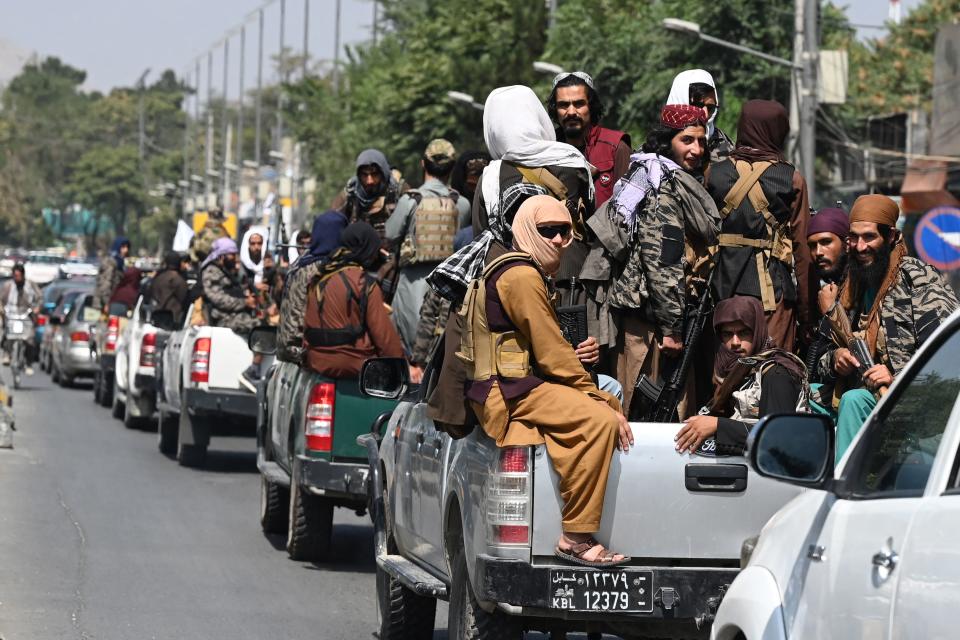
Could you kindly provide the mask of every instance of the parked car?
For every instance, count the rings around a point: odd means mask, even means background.
[[[60,274],[60,266],[66,262],[65,258],[62,254],[45,251],[30,251],[24,265],[26,279],[40,285],[44,285],[57,279]]]
[[[140,296],[135,306],[130,319],[123,328],[117,341],[114,376],[114,390],[112,406],[112,414],[114,418],[121,419],[127,428],[133,428],[142,424],[154,424],[157,397],[156,372],[158,342],[163,332],[152,324],[152,308],[144,296]]]
[[[95,278],[98,273],[99,268],[97,262],[93,260],[78,258],[67,258],[66,262],[59,266],[59,277],[64,279],[79,278]]]
[[[34,334],[35,342],[39,349],[38,358],[42,369],[49,371],[49,350],[43,348],[44,343],[43,336],[47,327],[50,314],[54,312],[64,292],[89,286],[92,290],[93,280],[63,280],[52,281],[41,290],[43,298],[40,307],[40,312],[36,318]]]
[[[191,324],[194,305],[190,305],[181,328],[170,335],[160,355],[161,367],[158,406],[158,442],[161,453],[175,453],[181,466],[200,466],[204,463],[211,435],[235,431],[255,433],[258,410],[257,396],[242,387],[239,381],[240,374],[252,363],[252,354],[245,339],[229,328]],[[268,357],[262,366],[269,367],[272,359]]]
[[[83,300],[83,294],[92,293],[93,287],[92,283],[77,282],[73,288],[61,289],[54,307],[49,314],[38,316],[38,324],[42,316],[45,327],[38,342],[38,359],[41,369],[53,373],[53,344],[61,328],[53,319],[58,318],[62,324],[69,314],[74,305]]]
[[[679,424],[633,423],[635,443],[628,454],[614,453],[598,538],[617,551],[633,557],[629,564],[605,570],[572,565],[555,558],[554,549],[561,532],[561,504],[556,475],[543,446],[501,448],[479,427],[456,441],[437,428],[427,414],[426,398],[438,375],[435,362],[425,370],[424,383],[409,391],[407,363],[402,359],[370,359],[361,374],[361,390],[376,397],[403,398],[390,419],[379,448],[373,434],[360,437],[368,450],[372,513],[375,531],[380,637],[432,638],[437,599],[449,599],[449,633],[451,638],[500,639],[520,638],[524,630],[608,632],[625,638],[672,637],[706,637],[716,610],[740,568],[741,541],[758,533],[768,518],[800,491],[749,471],[744,458],[678,454],[674,440]]]
[[[92,378],[99,367],[92,351],[90,341],[91,327],[99,320],[101,311],[92,306],[93,298],[91,292],[79,291],[76,299],[64,316],[52,316],[53,323],[52,327],[56,329],[55,336],[51,346],[51,379],[62,387],[70,387],[77,378]]]
[[[265,533],[287,534],[287,552],[293,560],[317,561],[329,557],[334,507],[345,507],[362,514],[366,511],[368,467],[365,448],[356,442],[359,435],[370,432],[372,423],[376,425],[377,435],[396,405],[396,401],[361,396],[357,379],[329,379],[294,363],[282,362],[272,368],[265,385],[257,427],[258,465],[261,475],[261,525]],[[272,345],[269,337],[260,339],[255,335],[250,340]],[[257,349],[273,353],[272,347],[263,346]]]
[[[952,638],[958,636],[953,614],[960,599],[960,565],[956,537],[960,519],[960,313],[954,313],[922,347],[884,395],[835,469],[835,433],[832,423],[824,417],[808,415],[770,417],[758,423],[749,437],[750,463],[757,474],[808,489],[774,515],[759,535],[746,566],[730,587],[718,613],[712,635],[715,640],[783,640],[787,638],[847,639],[854,638]]]

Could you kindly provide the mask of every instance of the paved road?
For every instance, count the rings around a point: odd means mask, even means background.
[[[39,371],[15,397],[18,430],[14,450],[0,450],[0,637],[4,640],[84,639],[371,638],[376,627],[374,566],[370,520],[338,508],[335,523],[336,563],[317,565],[290,561],[283,549],[283,539],[264,537],[258,524],[259,484],[252,437],[213,440],[207,470],[187,470],[158,452],[154,433],[128,430],[93,403],[90,388],[62,390]],[[444,628],[447,620],[441,612],[437,625]]]

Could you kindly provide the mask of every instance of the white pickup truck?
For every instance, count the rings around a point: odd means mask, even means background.
[[[257,396],[240,386],[239,376],[252,362],[252,353],[245,338],[228,328],[190,324],[194,309],[192,304],[186,313],[183,326],[168,337],[160,358],[161,365],[158,399],[158,442],[161,453],[175,454],[181,466],[199,466],[204,463],[211,435],[227,432],[233,433],[247,426],[251,436],[255,435],[258,410]],[[269,369],[270,361],[264,361],[264,370]]]
[[[828,419],[811,415],[780,415],[764,419],[753,429],[749,441],[751,464],[757,473],[808,489],[774,515],[761,532],[745,568],[731,586],[717,616],[712,635],[717,640],[778,640],[815,638],[825,640],[908,638],[942,639],[959,637],[955,613],[960,602],[960,557],[956,537],[960,526],[960,313],[955,313],[928,339],[884,395],[835,469],[834,428]]]
[[[543,447],[500,448],[479,428],[457,441],[437,429],[426,413],[425,399],[437,376],[429,366],[420,387],[410,391],[404,360],[368,359],[361,376],[361,390],[373,396],[401,399],[388,424],[379,448],[373,434],[358,439],[367,446],[370,469],[370,511],[374,522],[381,638],[432,638],[436,599],[450,600],[449,633],[451,638],[518,640],[525,630],[605,632],[632,639],[662,637],[705,638],[725,592],[739,571],[742,543],[757,535],[770,516],[801,490],[755,475],[742,457],[678,454],[674,441],[679,424],[633,423],[635,445],[628,454],[614,453],[598,539],[633,558],[629,565],[603,570],[568,565],[553,556],[561,521],[557,477]]]
[[[114,418],[121,419],[127,428],[137,427],[150,421],[154,416],[156,408],[156,372],[158,341],[162,339],[164,333],[151,323],[151,312],[150,305],[144,297],[140,296],[131,317],[120,332],[116,347],[116,356],[114,374],[114,392],[112,402],[112,414]]]

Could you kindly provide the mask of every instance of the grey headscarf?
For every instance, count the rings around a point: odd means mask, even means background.
[[[355,170],[359,171],[362,166],[373,165],[378,167],[383,177],[379,192],[372,194],[368,194],[361,184],[356,174],[350,179],[347,185],[347,193],[356,197],[364,209],[369,208],[377,198],[384,194],[393,181],[390,165],[384,153],[377,149],[371,148],[362,151],[358,156],[355,163]]]

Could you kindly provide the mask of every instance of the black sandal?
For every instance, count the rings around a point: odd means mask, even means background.
[[[592,538],[589,541],[575,544],[568,550],[563,550],[559,546],[555,547],[554,555],[559,559],[586,567],[594,568],[613,567],[621,565],[631,561],[631,557],[625,555],[621,560],[615,561],[612,559],[617,555],[622,555],[609,550],[596,540]],[[598,546],[601,546],[601,553],[597,560],[586,560],[582,557],[586,552]]]

